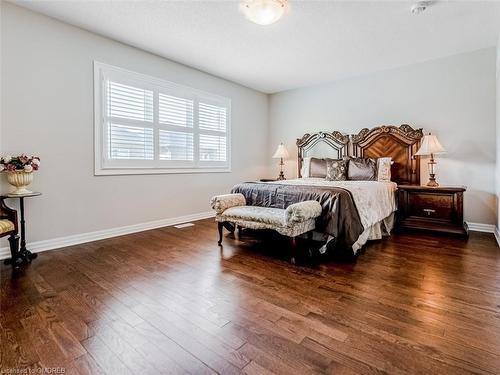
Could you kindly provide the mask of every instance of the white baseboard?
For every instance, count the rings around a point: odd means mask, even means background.
[[[500,232],[498,228],[496,226],[494,233],[498,246],[500,247]]]
[[[28,244],[27,248],[33,252],[41,252],[49,250],[99,240],[129,234],[149,230],[157,228],[176,225],[192,221],[214,217],[214,211],[206,212],[165,219],[143,223],[91,232],[46,240],[32,242]],[[10,251],[8,247],[0,248],[0,259],[5,259],[10,257]]]
[[[494,234],[496,229],[495,225],[491,224],[485,224],[479,223],[467,222],[468,227],[470,231],[475,231],[479,232],[492,233]]]

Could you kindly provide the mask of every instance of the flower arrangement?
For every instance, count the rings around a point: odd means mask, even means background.
[[[5,171],[10,172],[19,171],[23,171],[29,173],[38,170],[40,165],[40,158],[35,156],[28,157],[27,155],[23,154],[22,155],[13,157],[9,155],[10,156],[0,157],[0,172]]]

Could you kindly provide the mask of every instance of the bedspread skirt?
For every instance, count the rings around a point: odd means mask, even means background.
[[[325,233],[335,238],[335,241],[331,241],[334,248],[339,249],[352,251],[352,247],[356,242],[364,230],[359,214],[351,194],[348,190],[342,188],[334,187],[303,186],[253,182],[239,184],[234,186],[231,192],[243,194],[248,205],[286,209],[289,205],[300,202],[310,200],[316,200],[322,205],[322,213],[316,221],[316,231]],[[327,247],[332,250],[330,246]]]

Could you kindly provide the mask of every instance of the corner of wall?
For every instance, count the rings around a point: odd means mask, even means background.
[[[495,236],[497,240],[498,245],[500,246],[500,34],[497,43],[496,66],[496,159],[495,172],[496,194],[497,202],[496,206],[497,216],[497,221],[496,225]]]
[[[272,138],[271,111],[271,98],[272,94],[266,94],[267,102],[267,124],[266,143],[265,156],[268,161],[266,164],[266,168],[265,172],[266,174],[265,178],[271,178],[273,175],[273,170],[271,162],[272,158],[272,146],[271,142]]]

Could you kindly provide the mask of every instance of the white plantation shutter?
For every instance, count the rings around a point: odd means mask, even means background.
[[[172,173],[230,171],[230,100],[187,87],[95,62],[95,108],[96,174]]]
[[[194,138],[192,133],[159,130],[160,159],[163,160],[190,161],[194,160]]]
[[[226,136],[221,136],[200,134],[200,160],[205,161],[226,161]]]
[[[193,117],[194,113],[193,106],[193,100],[159,93],[159,120],[161,124],[169,124],[177,126],[189,127],[193,127]]]
[[[108,115],[111,119],[114,117],[142,121],[153,122],[153,93],[151,90],[147,90],[140,88],[126,85],[111,81],[108,81],[107,87],[108,93]]]
[[[108,80],[106,85],[107,93],[107,109],[108,149],[107,151],[109,159],[134,160],[154,160],[153,123],[153,91],[138,87],[131,86]]]
[[[199,143],[199,153],[200,161],[217,162],[225,162],[227,159],[227,136],[226,132],[227,122],[227,108],[220,106],[210,104],[199,101],[199,108],[198,116],[199,120],[199,130],[200,134]]]
[[[208,104],[201,102],[199,104],[199,129],[226,132],[226,118],[227,112],[226,108]]]
[[[184,161],[194,161],[194,100],[190,98],[186,98],[178,96],[170,95],[160,92],[159,95],[159,121],[160,125],[159,138],[159,160]]]
[[[153,129],[122,125],[111,123],[109,127],[109,159],[128,159],[149,160],[153,160],[154,156],[153,143]]]

